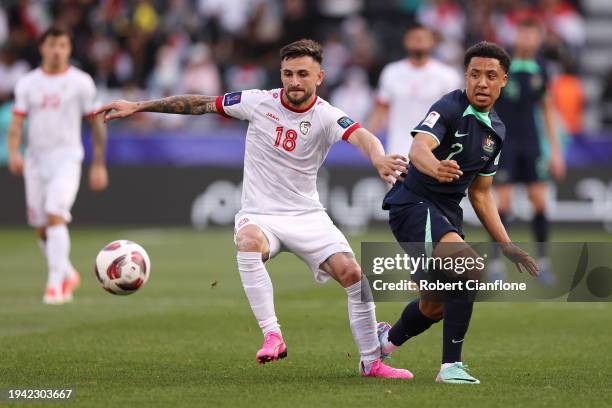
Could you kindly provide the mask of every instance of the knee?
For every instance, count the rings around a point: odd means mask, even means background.
[[[266,240],[264,234],[259,230],[252,229],[246,230],[242,231],[237,235],[235,240],[237,249],[240,252],[259,252],[263,253],[265,249],[265,244]]]
[[[338,277],[339,283],[345,288],[361,281],[362,277],[362,272],[360,266],[355,262],[351,262],[344,267]]]
[[[263,252],[263,245],[260,239],[256,237],[250,236],[238,238],[237,237],[236,244],[238,251],[243,252]]]
[[[51,227],[53,226],[66,224],[66,220],[64,220],[61,216],[49,214],[47,216],[47,226]]]
[[[436,321],[440,321],[443,317],[443,312],[444,310],[443,303],[433,302],[422,300],[419,303],[419,309],[421,313],[430,319]]]
[[[46,236],[46,228],[42,227],[36,229],[36,233],[39,239],[43,241],[46,241],[47,237]]]

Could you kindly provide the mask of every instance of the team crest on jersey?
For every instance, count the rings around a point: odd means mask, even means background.
[[[242,91],[238,92],[229,93],[225,95],[223,105],[226,106],[231,106],[240,103],[241,99]]]
[[[337,123],[344,129],[346,129],[355,123],[352,119],[347,116],[344,116],[337,120]]]
[[[493,153],[495,149],[495,141],[492,135],[486,135],[483,140],[483,150],[488,153]]]
[[[302,121],[299,125],[300,132],[304,135],[306,135],[311,127],[311,123],[307,121]]]
[[[543,80],[541,75],[534,75],[531,77],[530,84],[533,90],[537,90],[541,88],[543,84]]]

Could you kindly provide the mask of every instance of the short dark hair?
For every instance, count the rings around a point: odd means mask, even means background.
[[[302,39],[291,43],[283,47],[280,51],[280,56],[281,60],[297,58],[305,56],[309,56],[311,57],[320,64],[322,64],[323,58],[323,49],[321,45],[317,42],[311,39]]]
[[[507,73],[510,67],[511,59],[508,53],[501,47],[497,44],[485,41],[482,41],[470,47],[466,52],[464,58],[464,66],[466,70],[472,58],[477,57],[490,58],[497,59],[504,70]]]
[[[39,44],[42,44],[49,37],[54,37],[67,36],[72,43],[72,36],[70,30],[62,26],[52,26],[45,30],[39,38]]]
[[[517,27],[522,28],[535,28],[539,29],[543,28],[541,22],[537,19],[533,17],[526,17],[528,18],[524,18],[518,22]]]
[[[407,25],[405,29],[405,33],[407,33],[418,30],[426,30],[431,32],[431,30],[426,26],[421,23],[415,21]]]

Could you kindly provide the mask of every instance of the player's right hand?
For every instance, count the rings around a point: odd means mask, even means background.
[[[14,153],[9,153],[9,162],[8,164],[9,170],[13,175],[20,176],[23,174],[24,160],[22,155],[18,152]]]
[[[435,178],[441,183],[447,183],[452,182],[460,178],[463,174],[458,164],[455,160],[441,160],[438,165],[435,172]]]
[[[539,274],[538,266],[536,262],[528,253],[517,246],[511,243],[502,246],[502,251],[505,256],[515,264],[519,273],[522,273],[521,266],[526,269],[529,274],[534,277],[537,277]]]
[[[373,161],[373,164],[377,170],[381,179],[392,185],[397,180],[399,175],[406,172],[408,164],[406,157],[398,154],[389,154],[391,155],[382,156],[382,155]]]
[[[137,111],[137,103],[131,102],[124,100],[116,100],[102,107],[95,112],[95,116],[101,113],[104,113],[104,122],[119,118],[123,118],[131,115]]]

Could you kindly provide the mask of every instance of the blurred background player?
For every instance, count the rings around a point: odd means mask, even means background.
[[[379,140],[340,110],[318,97],[316,92],[325,77],[322,68],[323,50],[316,41],[300,40],[283,47],[280,52],[282,89],[238,91],[219,96],[184,95],[143,102],[116,101],[100,108],[107,120],[129,116],[136,112],[155,112],[185,114],[215,113],[249,122],[246,137],[242,207],[235,218],[235,240],[239,273],[252,310],[264,335],[264,343],[255,358],[261,364],[287,357],[287,350],[275,312],[272,283],[264,263],[283,250],[292,252],[307,263],[320,284],[332,277],[343,286],[347,294],[350,327],[361,356],[360,371],[362,376],[411,379],[413,375],[408,371],[389,367],[382,363],[376,330],[376,320],[373,302],[363,301],[361,295],[362,273],[348,242],[342,233],[333,223],[321,205],[316,187],[317,173],[332,145],[343,140],[355,145],[368,157],[383,179],[388,181],[396,171],[405,171],[405,163],[399,155],[387,156]]]
[[[48,304],[61,304],[72,300],[72,292],[79,283],[79,275],[69,260],[70,240],[67,224],[71,221],[71,209],[76,197],[80,182],[81,164],[84,154],[81,139],[82,116],[86,116],[92,126],[94,149],[94,156],[89,175],[90,188],[97,192],[107,186],[108,178],[104,158],[106,138],[106,128],[101,118],[92,115],[96,108],[96,89],[92,78],[84,72],[70,65],[71,39],[68,31],[58,27],[51,27],[40,36],[39,48],[42,59],[41,66],[23,76],[16,84],[13,117],[9,127],[9,170],[15,175],[24,175],[28,223],[37,229],[40,245],[48,265],[48,279],[43,301]],[[25,159],[19,150],[23,139],[23,127],[27,116],[27,138]]]
[[[500,219],[492,193],[492,185],[505,135],[505,127],[492,108],[507,80],[510,58],[502,48],[493,43],[481,42],[468,49],[465,55],[466,89],[450,92],[433,104],[424,120],[412,131],[414,139],[410,152],[410,168],[403,182],[397,182],[384,199],[383,208],[389,209],[389,224],[398,243],[423,243],[416,256],[452,257],[477,258],[478,254],[465,243],[462,230],[463,214],[460,204],[467,190],[470,202],[479,219],[489,234],[503,249],[504,255],[533,275],[537,276],[537,264],[526,252],[513,245]],[[459,384],[478,384],[479,380],[470,375],[462,361],[461,351],[472,315],[475,293],[464,290],[450,291],[419,291],[420,297],[406,306],[400,318],[392,328],[385,322],[379,323],[382,355],[387,355],[411,338],[421,334],[443,318],[443,342],[442,363],[436,382]],[[454,282],[466,279],[481,279],[482,270],[467,271],[463,274],[450,271],[420,269],[410,275],[415,282]]]
[[[439,61],[431,56],[435,43],[434,34],[426,27],[416,22],[408,27],[404,35],[404,47],[407,53],[406,58],[388,64],[384,68],[380,76],[375,108],[370,116],[368,128],[375,133],[379,132],[383,127],[387,126],[388,130],[385,149],[388,154],[399,154],[407,156],[412,142],[410,131],[415,128],[433,103],[445,94],[461,87],[461,79],[457,70]]]
[[[565,174],[565,162],[555,122],[555,116],[552,101],[547,91],[548,85],[548,77],[543,65],[536,58],[542,42],[542,28],[536,19],[525,19],[518,26],[513,48],[513,58],[508,76],[508,83],[496,105],[495,109],[506,126],[507,135],[496,181],[496,190],[499,211],[502,221],[506,226],[511,209],[513,184],[522,183],[526,185],[527,194],[533,210],[532,227],[535,240],[538,244],[537,250],[538,262],[541,270],[540,279],[543,283],[553,284],[556,280],[546,256],[546,245],[549,235],[549,224],[546,214],[548,191],[547,181],[549,174],[559,181]],[[505,273],[502,261],[498,258],[489,266],[489,280],[504,279]],[[538,124],[542,116],[546,140],[541,140]]]

